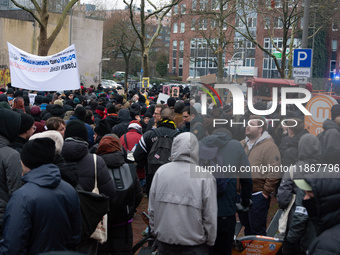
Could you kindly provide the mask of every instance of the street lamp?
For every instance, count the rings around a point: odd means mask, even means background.
[[[111,59],[109,58],[103,58],[99,64],[99,85],[101,82],[101,70],[102,68],[101,69],[102,65],[103,60],[104,61],[108,61]]]
[[[236,55],[241,53],[242,55],[241,54],[241,59],[245,58],[244,57],[244,52],[243,51],[241,52],[237,52],[232,56],[231,61],[231,63],[233,59]],[[228,78],[229,80],[229,84],[230,82],[230,74],[231,64],[228,71],[229,73]],[[234,77],[236,80],[236,66],[235,64],[235,70]]]

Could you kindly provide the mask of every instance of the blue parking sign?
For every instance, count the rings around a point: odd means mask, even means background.
[[[312,49],[294,49],[293,62],[293,67],[300,67],[307,68],[311,68],[312,64]]]

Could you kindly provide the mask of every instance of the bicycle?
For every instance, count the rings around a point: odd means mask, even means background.
[[[149,231],[145,237],[138,242],[133,246],[131,255],[133,255],[140,249],[141,249],[138,254],[139,255],[156,255],[157,253],[157,239],[150,233],[152,232]],[[150,230],[149,222],[149,217],[144,211],[141,215],[144,222],[145,222],[149,229]]]
[[[235,233],[234,242],[232,250],[232,255],[255,255],[259,254],[264,255],[282,255],[282,247],[283,239],[281,238],[275,237],[278,227],[278,222],[280,217],[282,213],[282,210],[278,210],[274,216],[267,230],[267,236],[254,235],[237,238],[242,228],[242,224],[238,221],[235,228]],[[138,255],[157,255],[157,239],[150,233],[145,237],[141,240],[135,245],[133,247],[131,255],[134,255],[141,247],[141,249]],[[245,212],[249,211],[250,207],[244,207],[239,203],[236,204],[236,209],[238,213]],[[149,226],[149,217],[144,211],[142,214],[143,221]]]

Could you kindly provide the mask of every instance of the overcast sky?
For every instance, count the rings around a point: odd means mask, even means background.
[[[124,9],[125,7],[123,0],[80,0],[81,4],[87,4],[87,3],[96,5],[98,9],[102,9],[103,8],[107,10],[116,9]],[[140,4],[140,0],[135,0],[133,1],[138,7]],[[150,8],[150,4],[149,6],[146,2],[146,8]],[[130,1],[131,0],[127,0],[128,4]],[[156,0],[155,2],[157,2]]]

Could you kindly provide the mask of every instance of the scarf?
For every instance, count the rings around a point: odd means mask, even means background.
[[[104,136],[99,143],[98,148],[96,153],[97,155],[102,154],[112,153],[118,151],[122,151],[120,140],[112,136]]]
[[[165,127],[170,128],[175,130],[177,129],[176,126],[175,122],[171,120],[166,119],[162,119],[161,121],[157,123],[157,128],[160,127]]]

